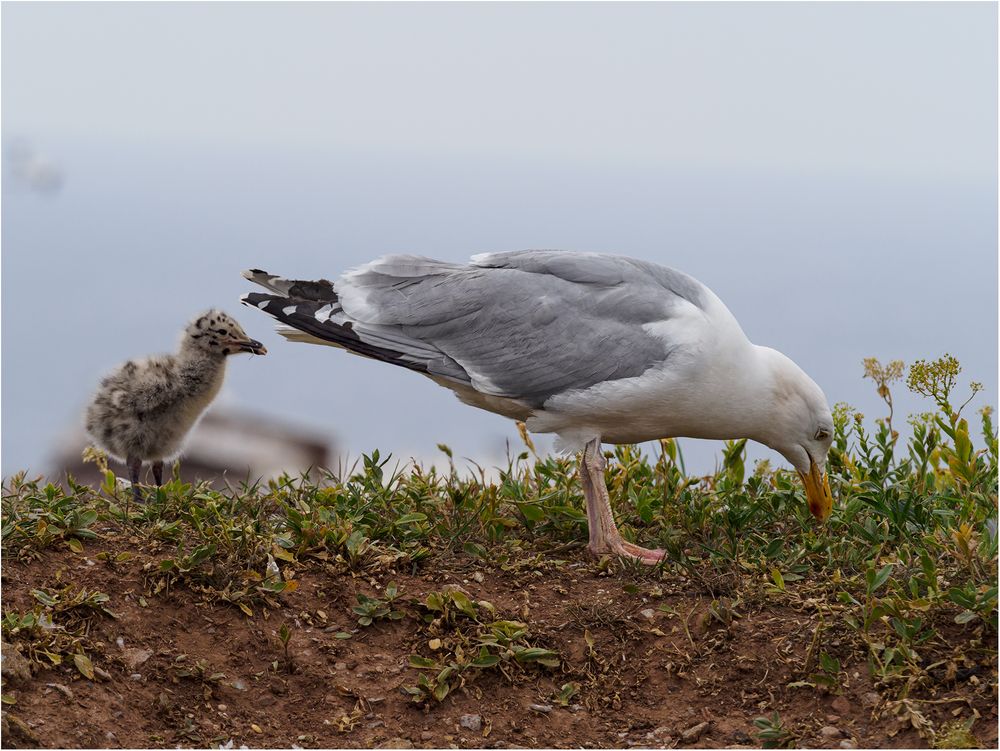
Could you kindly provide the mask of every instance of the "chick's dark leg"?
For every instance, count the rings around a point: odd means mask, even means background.
[[[157,461],[152,464],[152,470],[156,486],[160,487],[162,484],[163,460]]]
[[[127,461],[134,500],[138,503],[142,503],[142,498],[139,491],[139,477],[142,464],[142,460],[134,457],[128,457]]]

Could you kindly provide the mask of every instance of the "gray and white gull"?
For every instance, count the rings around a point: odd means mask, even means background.
[[[670,437],[755,440],[781,453],[801,474],[811,513],[822,522],[829,515],[833,501],[824,469],[833,433],[831,413],[822,390],[793,361],[776,350],[751,343],[730,311],[708,287],[680,271],[627,257],[566,251],[530,250],[476,255],[465,265],[409,255],[388,255],[344,274],[335,281],[290,280],[255,269],[243,274],[269,292],[245,294],[242,300],[279,320],[278,331],[292,341],[330,345],[421,373],[449,389],[467,404],[525,422],[531,432],[556,433],[558,449],[581,452],[580,475],[587,506],[590,551],[597,555],[609,553],[656,564],[664,551],[645,549],[623,539],[613,519],[605,479],[601,443],[633,443]]]

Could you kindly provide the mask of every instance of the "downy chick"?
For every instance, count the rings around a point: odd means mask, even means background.
[[[103,379],[86,413],[86,429],[97,445],[128,466],[134,497],[141,502],[138,485],[140,471],[143,461],[151,461],[156,486],[162,485],[162,463],[175,457],[180,453],[187,434],[218,393],[224,380],[226,360],[229,355],[244,352],[263,355],[267,351],[261,343],[248,337],[239,324],[226,313],[213,309],[198,316],[186,327],[177,353],[127,361]]]

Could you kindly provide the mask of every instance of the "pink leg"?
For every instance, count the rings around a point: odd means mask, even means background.
[[[595,439],[586,446],[581,458],[580,467],[580,476],[587,505],[589,540],[588,548],[593,555],[601,555],[609,553],[636,560],[652,565],[659,563],[665,555],[664,551],[646,549],[626,541],[622,538],[613,518],[604,475],[605,463],[599,439]]]

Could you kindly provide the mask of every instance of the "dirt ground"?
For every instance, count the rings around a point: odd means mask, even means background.
[[[448,748],[575,747],[761,747],[754,719],[777,712],[796,747],[925,747],[928,743],[871,680],[862,655],[844,653],[842,685],[834,692],[800,684],[818,621],[815,613],[775,607],[763,595],[711,613],[713,597],[702,584],[598,565],[576,549],[505,569],[464,555],[438,556],[411,571],[380,575],[378,582],[316,561],[297,570],[298,589],[280,596],[278,609],[256,609],[253,617],[183,586],[153,595],[145,564],[157,564],[162,554],[114,539],[89,543],[83,553],[52,549],[33,562],[5,559],[2,574],[3,609],[25,611],[37,604],[30,590],[73,583],[110,594],[107,606],[116,616],[91,620],[95,680],[87,680],[71,664],[43,670],[20,682],[6,681],[7,716],[3,747],[170,747],[183,746]],[[421,672],[409,665],[410,654],[434,655],[415,609],[407,604],[449,584],[461,587],[473,600],[487,600],[506,618],[530,624],[532,643],[561,653],[562,667],[482,671],[439,703],[416,705],[401,687],[415,685]],[[923,701],[914,706],[936,724],[979,715],[971,730],[982,747],[997,747],[996,698],[989,687],[993,677],[960,674],[948,702]],[[361,627],[353,610],[357,593],[378,595],[390,580],[397,583],[405,617]],[[95,556],[103,551],[131,551],[133,558],[113,566]],[[560,687],[573,680],[580,690],[562,704],[557,697]],[[837,652],[837,628],[826,628],[824,649]],[[288,662],[277,631],[289,626]]]

